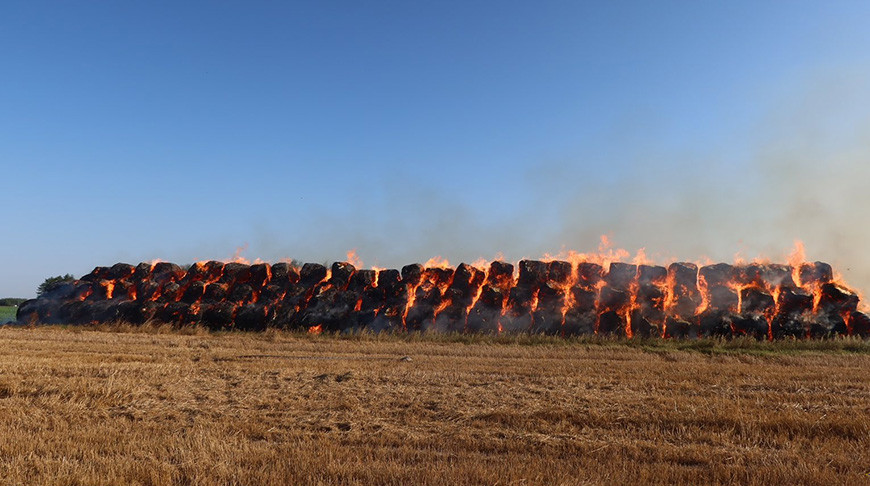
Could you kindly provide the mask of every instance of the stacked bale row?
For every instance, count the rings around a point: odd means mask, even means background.
[[[18,322],[78,324],[124,321],[138,324],[155,321],[184,325],[197,323],[213,329],[263,330],[269,327],[323,331],[373,330],[377,331],[526,332],[565,335],[591,334],[681,338],[744,335],[760,338],[817,337],[839,334],[870,335],[870,317],[857,310],[858,296],[834,281],[831,266],[820,262],[802,264],[797,268],[779,264],[711,265],[700,267],[691,263],[674,263],[666,267],[615,262],[604,266],[597,263],[523,260],[516,266],[498,260],[481,269],[464,263],[455,268],[427,268],[416,263],[397,270],[359,270],[348,263],[291,265],[286,263],[248,265],[239,263],[201,262],[186,269],[170,263],[117,264],[111,267],[99,267],[77,281],[63,283],[19,307]]]

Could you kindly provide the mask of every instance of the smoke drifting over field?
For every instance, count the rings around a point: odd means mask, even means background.
[[[808,258],[831,261],[849,283],[862,290],[870,288],[870,264],[865,254],[870,245],[870,232],[862,216],[870,206],[870,193],[865,186],[870,178],[870,122],[860,108],[868,105],[868,96],[860,89],[864,78],[847,82],[845,77],[814,80],[797,95],[785,95],[756,126],[745,127],[705,147],[698,142],[685,145],[659,143],[656,138],[669,138],[653,117],[612,130],[594,145],[609,149],[590,149],[546,160],[513,179],[496,173],[491,180],[442,178],[435,167],[429,180],[412,179],[402,172],[383,180],[380,187],[351,196],[346,213],[313,212],[300,222],[304,230],[288,240],[276,231],[263,230],[254,240],[251,255],[273,260],[288,256],[309,261],[341,260],[348,249],[354,248],[367,265],[395,266],[440,255],[455,263],[502,255],[510,261],[568,250],[595,251],[603,234],[632,254],[641,249],[655,262],[751,260],[758,257],[780,260],[790,253],[794,240],[804,241]],[[608,167],[608,177],[594,179],[587,176],[591,165]],[[487,205],[474,204],[467,196],[473,192],[486,194]]]

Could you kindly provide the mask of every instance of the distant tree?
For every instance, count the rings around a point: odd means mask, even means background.
[[[66,282],[70,282],[75,280],[74,276],[70,274],[64,274],[66,275],[46,278],[44,282],[39,285],[37,291],[37,295],[40,296],[56,288],[60,285]]]
[[[21,298],[0,298],[0,306],[16,306],[20,304],[26,300],[27,299]]]

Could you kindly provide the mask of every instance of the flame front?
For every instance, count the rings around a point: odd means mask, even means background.
[[[569,251],[511,264],[499,258],[451,267],[447,260],[438,256],[421,265],[408,265],[400,270],[356,268],[362,264],[354,250],[348,252],[348,261],[331,265],[283,263],[246,263],[240,247],[230,262],[198,261],[187,269],[162,261],[98,268],[73,286],[64,299],[43,315],[62,316],[73,321],[92,322],[99,319],[156,320],[177,323],[201,323],[214,328],[264,329],[271,326],[298,329],[314,333],[352,329],[502,333],[527,332],[567,336],[580,334],[619,335],[627,337],[681,337],[750,335],[762,339],[818,337],[833,334],[870,335],[870,318],[858,310],[860,296],[847,287],[828,264],[807,261],[802,243],[797,242],[785,265],[762,259],[740,260],[734,264],[713,264],[709,262],[673,262],[668,265],[654,265],[643,248],[634,255],[613,247],[604,236],[598,252],[589,254]],[[91,306],[102,299],[112,303],[95,314]]]

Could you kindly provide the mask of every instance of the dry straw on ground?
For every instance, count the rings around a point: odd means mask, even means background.
[[[870,468],[870,356],[866,352],[793,350],[698,347],[706,352],[577,342],[424,339],[307,337],[284,334],[129,333],[53,328],[22,329],[2,328],[0,336],[0,484],[778,484],[868,484]]]

